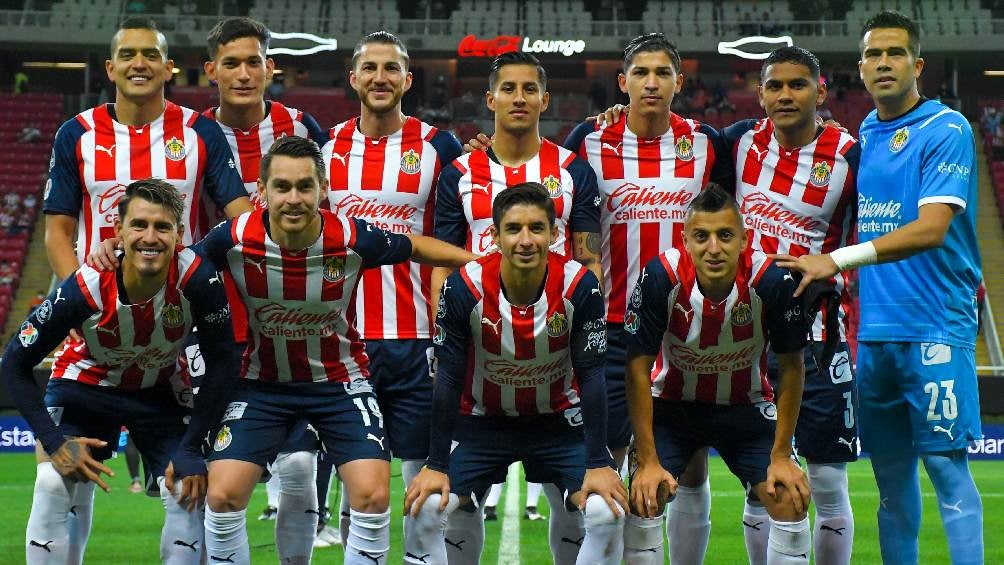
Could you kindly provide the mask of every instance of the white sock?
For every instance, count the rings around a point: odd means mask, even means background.
[[[498,483],[492,485],[484,501],[484,506],[489,507],[497,507],[500,500],[501,494],[505,483]]]
[[[274,463],[267,465],[267,470],[271,475],[269,479],[266,483],[267,505],[276,508],[278,507],[280,490],[280,479]]]
[[[854,532],[853,513],[849,498],[846,464],[818,464],[808,463],[808,474],[812,496],[816,511],[813,533],[815,563],[819,565],[848,565],[851,560]]]
[[[742,519],[744,538],[750,565],[765,565],[767,558],[767,547],[770,528],[770,519],[766,509],[759,501],[751,503],[747,498]]]
[[[209,557],[209,563],[230,562],[237,564],[250,564],[250,552],[246,527],[246,509],[232,512],[216,512],[207,506],[205,513],[205,539],[206,551]]]
[[[618,505],[620,516],[615,515],[607,503],[601,496],[593,494],[588,496],[585,506],[584,519],[585,539],[578,553],[576,565],[592,565],[619,564],[624,551],[624,510]]]
[[[415,565],[447,565],[446,545],[444,541],[447,520],[449,516],[459,505],[459,497],[451,492],[447,506],[444,512],[439,511],[441,500],[441,494],[433,494],[428,497],[421,508],[418,517],[411,520],[411,530],[406,534],[405,543],[404,563]]]
[[[484,542],[484,536],[483,507],[476,507],[472,501],[465,506],[460,508],[450,514],[447,520],[446,531],[444,537],[449,565],[479,565]]]
[[[380,513],[365,513],[350,509],[350,522],[349,535],[345,549],[344,565],[384,565],[386,561],[386,555],[390,547],[390,509]]]
[[[549,542],[555,565],[569,565],[575,563],[585,537],[585,531],[582,513],[577,510],[569,511],[566,505],[564,495],[554,483],[543,484],[544,493],[548,500],[551,511],[549,519]]]
[[[158,483],[162,504],[165,510],[165,518],[160,541],[160,550],[161,562],[166,565],[197,565],[201,563],[204,550],[204,536],[203,509],[197,509],[190,513],[185,507],[179,506],[177,500],[166,487],[164,477],[158,477]],[[182,481],[175,481],[175,492],[180,492]]]
[[[345,547],[349,536],[350,516],[350,502],[347,487],[344,481],[340,481],[339,514],[339,533],[343,548]]]
[[[536,508],[538,505],[539,499],[542,489],[542,483],[527,482],[527,490],[525,508]]]
[[[278,478],[280,489],[275,527],[276,551],[281,563],[309,563],[316,531],[319,513],[317,506],[316,479],[316,453],[309,451],[279,453],[272,467],[274,478]]]
[[[430,544],[428,540],[418,539],[426,535],[421,532],[428,532],[428,525],[422,525],[416,524],[416,519],[406,514],[403,518],[403,523],[405,558],[406,563],[410,562],[408,554],[420,556],[430,552],[424,549]],[[425,460],[401,460],[402,479],[406,490],[414,478],[421,470]],[[446,515],[442,515],[444,532]],[[445,548],[443,548],[443,558],[445,561]],[[441,541],[442,532],[438,534]],[[437,496],[437,501],[442,497]],[[438,508],[438,504],[432,508]]]
[[[665,561],[664,552],[663,531],[662,527],[664,515],[653,518],[644,518],[630,513],[625,520],[624,531],[624,562],[628,565],[663,565]]]
[[[67,526],[69,537],[67,560],[67,565],[79,565],[83,563],[83,558],[91,530],[92,524],[94,497],[96,484],[92,482],[78,483],[72,499],[69,514],[67,518]]]
[[[808,564],[811,544],[811,537],[808,517],[796,522],[781,522],[771,519],[767,557],[767,565],[785,565]]]
[[[32,504],[25,535],[25,555],[27,565],[65,565],[67,561],[69,538],[67,521],[72,495],[77,483],[63,478],[54,468],[51,462],[47,461],[38,464]]]
[[[674,499],[669,505],[667,516],[667,528],[670,550],[670,562],[679,564],[702,563],[705,557],[711,532],[710,509],[711,504],[710,491],[710,481],[706,479],[701,486],[693,487],[679,486]]]

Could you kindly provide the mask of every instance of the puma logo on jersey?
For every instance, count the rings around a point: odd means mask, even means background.
[[[765,148],[761,151],[756,145],[752,145],[750,149],[752,151],[756,154],[758,162],[762,163],[765,157],[768,152],[768,148]]]
[[[502,319],[500,317],[498,321],[493,322],[486,317],[482,317],[481,322],[482,325],[487,325],[493,329],[496,335],[496,336],[500,335],[500,328]]]
[[[118,326],[110,327],[96,326],[94,331],[108,334],[113,336],[117,336]]]
[[[216,273],[215,276],[210,278],[208,282],[210,284],[216,283],[220,283],[220,277],[219,273]]]
[[[491,197],[491,190],[490,192],[491,183],[486,184],[482,185],[471,183],[471,193],[478,192],[482,193],[487,197]]]
[[[64,296],[63,298],[61,295],[62,288],[60,287],[61,288],[57,288],[57,292],[56,297],[53,303],[53,306],[62,300],[66,300]]]
[[[108,147],[105,147],[101,145],[95,144],[95,150],[104,152],[110,157],[114,157],[113,152],[115,148],[115,144]]]
[[[384,444],[383,443],[385,439],[385,436],[379,438],[373,434],[372,433],[368,433],[367,435],[367,439],[370,439],[374,441],[379,444],[381,449],[385,450]]]
[[[949,123],[947,127],[956,129],[960,135],[964,135],[963,127],[959,124]]]
[[[855,451],[853,443],[853,440],[848,440],[842,437],[838,437],[837,442],[841,444],[846,445],[849,450],[853,453]]]
[[[343,166],[347,166],[346,159],[347,158],[349,154],[348,152],[344,154],[340,154],[333,152],[332,153],[332,160],[337,159],[342,165]]]
[[[948,436],[950,440],[954,440],[952,432],[953,427],[954,429],[955,421],[947,429],[939,425],[933,426],[932,431],[936,433],[944,433]]]
[[[263,274],[263,267],[265,260],[263,257],[261,260],[255,260],[245,256],[244,261],[245,265],[249,264],[254,266],[258,269],[260,274]]]
[[[678,303],[674,303],[673,309],[679,311],[683,315],[686,322],[689,325],[692,321],[693,315],[694,313],[692,309],[686,309],[682,304]]]
[[[601,149],[605,149],[612,152],[616,155],[620,156],[620,152],[622,144],[622,142],[618,143],[615,145],[605,142],[601,142]]]

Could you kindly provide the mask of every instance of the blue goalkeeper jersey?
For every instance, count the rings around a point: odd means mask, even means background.
[[[968,121],[959,113],[936,101],[923,100],[903,116],[887,121],[878,119],[876,110],[867,116],[860,128],[861,155],[858,185],[858,236],[860,242],[870,241],[916,220],[921,206],[934,203],[950,204],[956,212],[942,246],[899,261],[861,268],[859,289],[861,318],[859,341],[933,342],[974,349],[977,330],[976,292],[981,278],[981,262],[976,237],[977,171],[974,136]]]

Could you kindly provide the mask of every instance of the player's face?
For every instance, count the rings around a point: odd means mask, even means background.
[[[368,43],[361,48],[355,68],[350,72],[350,84],[356,91],[363,105],[367,110],[379,114],[400,110],[400,103],[404,93],[410,89],[412,82],[412,74],[407,71],[405,59],[398,46],[392,44]]]
[[[916,88],[916,80],[920,75],[924,65],[924,60],[911,54],[909,47],[909,36],[906,30],[895,28],[875,28],[866,33],[862,41],[863,46],[861,59],[858,63],[861,78],[870,94],[877,100],[893,100],[905,98],[909,92]]]
[[[164,206],[136,197],[130,201],[125,217],[118,220],[116,224],[117,233],[123,242],[126,264],[136,271],[140,277],[155,277],[165,272],[182,236],[182,226],[169,210]]]
[[[520,134],[531,130],[537,127],[541,113],[546,110],[549,102],[549,94],[544,90],[535,66],[523,64],[509,64],[499,70],[494,90],[485,94],[488,107],[495,115],[496,128],[501,128],[511,133]]]
[[[721,288],[734,282],[739,255],[746,245],[747,237],[738,214],[733,209],[727,208],[716,212],[693,212],[685,223],[684,234],[684,244],[694,263],[701,284]]]
[[[126,29],[118,32],[118,39],[111,59],[105,62],[108,79],[114,83],[119,93],[128,98],[141,98],[163,96],[163,86],[171,77],[174,66],[173,61],[166,58],[165,47],[156,31],[145,29]]]
[[[622,73],[617,77],[621,91],[628,94],[632,111],[638,111],[645,115],[660,115],[668,112],[675,94],[681,90],[684,78],[673,66],[672,60],[668,52],[661,51],[642,52],[635,55],[626,73]]]
[[[816,108],[825,101],[826,87],[813,77],[809,68],[803,65],[787,62],[782,62],[767,66],[764,75],[764,82],[758,89],[760,104],[777,127],[784,129],[796,129],[815,122]]]
[[[267,184],[263,184],[259,179],[259,197],[266,202],[273,230],[278,229],[288,234],[299,234],[315,223],[320,221],[318,210],[320,201],[326,194],[324,178],[319,178],[313,159],[306,157],[294,157],[279,155],[273,158],[270,164]]]
[[[557,237],[557,227],[549,224],[547,214],[542,208],[532,205],[520,204],[511,207],[501,218],[500,226],[492,225],[492,233],[495,244],[499,249],[506,263],[514,268],[522,270],[533,270],[545,267],[547,254],[550,246]]]
[[[205,63],[205,70],[209,79],[217,82],[221,105],[240,107],[257,106],[262,104],[266,84],[271,80],[274,70],[274,61],[266,56],[258,39],[253,37],[243,37],[219,46],[214,60]]]

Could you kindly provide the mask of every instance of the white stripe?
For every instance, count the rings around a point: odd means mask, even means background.
[[[952,113],[955,111],[949,108],[945,108],[933,116],[928,119],[922,124],[917,129],[923,129],[934,120],[939,117],[945,114]]]
[[[918,209],[923,206],[929,204],[937,203],[953,205],[959,208],[954,213],[959,214],[965,211],[966,207],[966,201],[958,197],[945,195],[941,196],[934,196],[920,199],[918,202]]]
[[[521,480],[520,463],[516,462],[511,464],[508,470],[507,479],[505,506],[498,558],[499,565],[520,565],[520,522],[521,518],[520,507]]]

